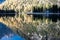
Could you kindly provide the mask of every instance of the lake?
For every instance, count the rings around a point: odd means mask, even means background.
[[[0,40],[26,40],[24,38],[20,36],[15,33],[9,28],[4,24],[0,22]]]

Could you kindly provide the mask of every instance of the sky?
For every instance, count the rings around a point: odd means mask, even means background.
[[[0,4],[4,2],[6,0],[0,0]]]

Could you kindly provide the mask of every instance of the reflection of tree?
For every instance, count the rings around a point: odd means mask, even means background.
[[[57,24],[49,24],[45,26],[47,26],[46,28],[43,24],[42,27],[39,28],[41,28],[40,33],[43,35],[47,35],[45,34],[51,35],[55,37],[59,37],[60,35],[59,33],[60,29],[58,28],[59,24],[57,27]]]

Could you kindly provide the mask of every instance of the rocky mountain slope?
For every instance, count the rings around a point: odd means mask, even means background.
[[[48,6],[50,3],[52,5],[57,2],[57,0],[53,1],[55,0],[51,1],[52,0],[48,1],[50,0],[6,0],[4,3],[0,4],[0,9],[9,10],[11,9],[17,11],[18,12],[22,12],[22,11],[26,12],[27,11],[31,12],[33,7],[35,6],[39,6],[43,5],[45,8],[46,4]]]

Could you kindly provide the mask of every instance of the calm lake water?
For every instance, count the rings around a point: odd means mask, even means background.
[[[12,30],[2,23],[0,21],[0,40],[26,40],[20,36],[19,36],[12,31]]]

